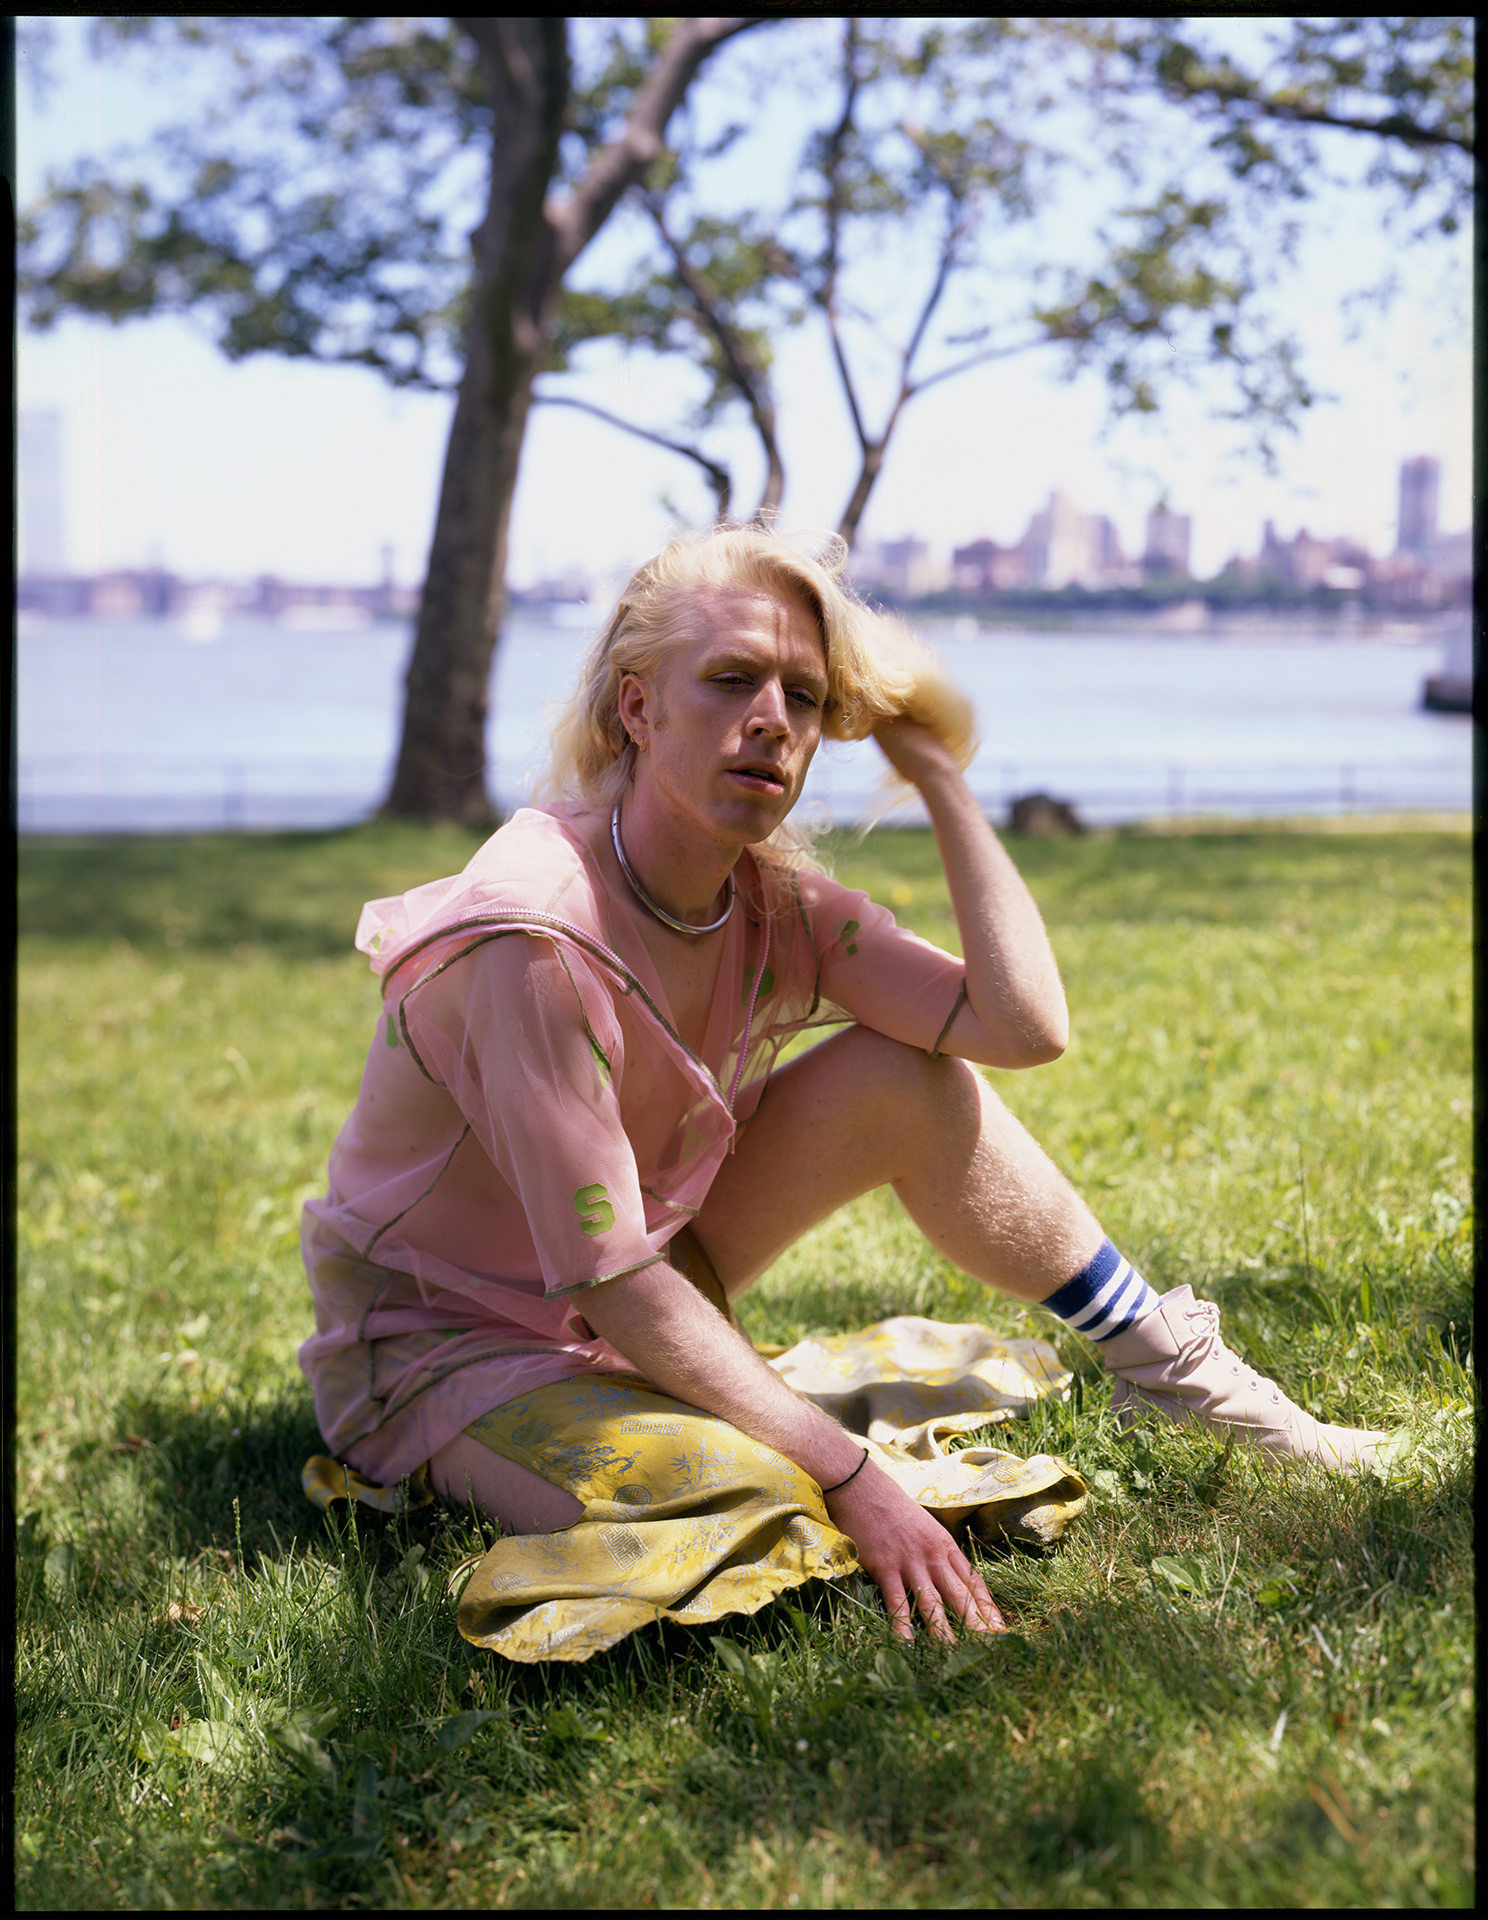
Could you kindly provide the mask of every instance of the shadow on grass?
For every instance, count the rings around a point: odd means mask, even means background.
[[[143,951],[229,951],[249,943],[300,959],[345,953],[362,903],[461,870],[484,834],[451,826],[376,820],[336,832],[26,840],[20,846],[18,884],[19,921],[26,935],[61,942],[127,941]],[[1378,896],[1377,862],[1388,861],[1397,897],[1462,885],[1466,836],[1445,834],[1317,839],[1252,831],[1188,840],[1127,836],[1063,842],[1019,841],[1017,859],[1055,921],[1076,922],[1114,913],[1124,922],[1169,922],[1217,915],[1251,925],[1271,922],[1299,884],[1326,883],[1330,912],[1348,920]],[[921,906],[944,896],[944,880],[932,838],[926,830],[881,829],[866,841],[833,835],[825,845],[842,878],[882,893],[908,875],[927,890]]]
[[[55,1539],[69,1540],[92,1567],[78,1568],[83,1593],[119,1568],[216,1555],[225,1563],[236,1560],[240,1543],[245,1565],[302,1551],[325,1536],[324,1520],[302,1492],[300,1470],[310,1454],[324,1451],[307,1393],[288,1388],[276,1397],[249,1402],[230,1399],[195,1408],[160,1397],[124,1398],[110,1438],[81,1444],[75,1451],[76,1521],[45,1524],[38,1511],[22,1512],[18,1543],[22,1558],[44,1555]]]
[[[362,904],[461,869],[483,836],[474,831],[400,821],[375,821],[353,828],[321,833],[28,840],[21,843],[18,866],[18,918],[24,935],[59,942],[97,943],[124,940],[145,952],[221,952],[252,943],[298,959],[346,954]]]
[[[400,1863],[393,1904],[512,1905],[564,1909],[661,1904],[783,1905],[761,1858],[799,1871],[802,1905],[829,1871],[856,1904],[981,1905],[1177,1905],[1190,1880],[1205,1904],[1311,1905],[1304,1883],[1328,1854],[1330,1900],[1378,1904],[1376,1869],[1341,1853],[1301,1774],[1250,1795],[1242,1841],[1193,1831],[1227,1810],[1186,1808],[1174,1761],[1215,1730],[1242,1723],[1264,1734],[1283,1705],[1329,1742],[1336,1673],[1310,1656],[1312,1621],[1340,1648],[1380,1609],[1382,1580],[1402,1599],[1441,1601],[1470,1536],[1472,1491],[1466,1472],[1429,1494],[1307,1484],[1247,1525],[1246,1553],[1307,1552],[1308,1579],[1291,1606],[1262,1613],[1235,1597],[1227,1615],[1147,1589],[1051,1591],[1056,1559],[1011,1555],[998,1562],[1021,1626],[958,1667],[942,1648],[894,1646],[885,1622],[823,1585],[751,1617],[641,1631],[584,1665],[510,1666],[459,1642],[443,1580],[464,1548],[458,1516],[375,1532],[322,1521],[299,1495],[298,1466],[318,1444],[307,1400],[292,1393],[247,1409],[141,1403],[130,1411],[147,1525],[206,1551],[234,1551],[238,1499],[245,1559],[264,1563],[264,1596],[242,1599],[246,1660],[275,1619],[274,1578],[312,1542],[344,1573],[328,1611],[295,1620],[297,1688],[345,1706],[330,1772],[301,1781],[278,1774],[234,1818],[260,1836],[234,1853],[236,1880],[173,1887],[196,1904],[249,1906],[389,1903],[388,1860]],[[153,1664],[154,1712],[193,1703],[189,1637],[140,1642]],[[1139,1563],[1211,1516],[1178,1501],[1145,1503],[1136,1531]],[[436,1732],[445,1716],[475,1704],[485,1717],[476,1737],[451,1747]],[[717,1635],[757,1665],[754,1691],[739,1686],[711,1646]],[[411,1542],[424,1545],[431,1581],[421,1597],[400,1568]],[[1425,1714],[1442,1689],[1402,1637]],[[233,1657],[231,1608],[216,1629],[219,1657]],[[70,1710],[60,1697],[35,1704],[37,1722]],[[1419,1605],[1402,1610],[1401,1633],[1413,1633]]]
[[[147,1401],[127,1412],[132,1434],[148,1444],[139,1450],[142,1491],[159,1527],[172,1531],[180,1550],[192,1555],[210,1549],[235,1549],[239,1536],[248,1568],[260,1557],[307,1543],[322,1534],[321,1518],[302,1491],[300,1476],[305,1459],[323,1449],[308,1394],[290,1389],[272,1400],[245,1407],[229,1401],[195,1411],[168,1402]]]

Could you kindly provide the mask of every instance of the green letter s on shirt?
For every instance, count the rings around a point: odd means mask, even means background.
[[[608,1232],[615,1224],[614,1208],[609,1199],[606,1185],[595,1183],[579,1188],[573,1197],[573,1205],[579,1217],[580,1231],[587,1235],[594,1236]]]

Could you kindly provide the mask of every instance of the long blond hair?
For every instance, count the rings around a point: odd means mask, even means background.
[[[613,807],[633,779],[638,754],[620,718],[617,691],[625,673],[652,682],[672,646],[691,635],[693,602],[700,591],[751,592],[795,600],[812,612],[822,637],[829,685],[822,718],[823,737],[843,741],[866,738],[883,720],[905,717],[926,725],[938,735],[964,770],[975,748],[973,711],[965,695],[951,683],[940,660],[903,622],[868,609],[843,581],[849,549],[835,534],[816,555],[757,525],[718,527],[698,536],[675,539],[631,577],[607,622],[586,653],[575,692],[560,709],[552,731],[551,763],[535,789],[535,799],[575,808]],[[810,834],[786,822],[758,850],[787,865],[808,858]],[[888,781],[889,800],[905,797],[903,782]]]

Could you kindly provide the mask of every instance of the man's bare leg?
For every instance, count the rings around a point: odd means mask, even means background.
[[[1366,1466],[1385,1434],[1323,1425],[1246,1365],[1219,1337],[1219,1310],[1184,1286],[1159,1297],[1120,1260],[1088,1208],[976,1070],[960,1060],[938,1059],[855,1027],[801,1056],[774,1077],[734,1154],[725,1162],[693,1227],[731,1299],[748,1287],[793,1241],[844,1203],[875,1186],[890,1184],[931,1243],[969,1275],[1030,1303],[1078,1297],[1069,1319],[1094,1331],[1094,1347],[1115,1379],[1112,1406],[1121,1420],[1149,1417],[1200,1424],[1280,1458],[1306,1459],[1338,1471]],[[1141,1298],[1140,1317],[1101,1319],[1102,1305],[1087,1307],[1097,1255]]]
[[[430,1481],[436,1494],[456,1506],[465,1506],[473,1496],[479,1509],[500,1525],[505,1533],[517,1535],[546,1534],[571,1526],[583,1516],[584,1505],[573,1495],[517,1463],[512,1462],[463,1433],[437,1452],[429,1461]]]
[[[975,1068],[958,1059],[937,1058],[856,1026],[819,1044],[776,1073],[733,1155],[725,1160],[694,1226],[731,1298],[743,1291],[795,1240],[846,1202],[878,1186],[891,1185],[928,1239],[957,1266],[987,1284],[1027,1301],[1043,1301],[1084,1266],[1103,1242],[1102,1229],[1072,1187]]]

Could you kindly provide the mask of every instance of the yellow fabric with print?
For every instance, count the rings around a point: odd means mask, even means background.
[[[700,1625],[729,1613],[751,1613],[812,1578],[836,1579],[858,1569],[854,1543],[831,1525],[818,1486],[796,1464],[721,1420],[662,1394],[637,1377],[608,1374],[547,1386],[498,1408],[467,1429],[472,1438],[574,1495],[586,1509],[574,1526],[550,1534],[502,1538],[475,1568],[459,1600],[458,1625],[465,1639],[517,1661],[584,1660],[660,1618]],[[1086,1486],[1061,1459],[975,1446],[947,1453],[946,1438],[1011,1418],[1047,1394],[1067,1394],[1069,1377],[1052,1348],[1038,1341],[998,1341],[988,1330],[900,1317],[855,1334],[808,1342],[770,1359],[781,1375],[862,1437],[874,1459],[950,1528],[967,1523],[979,1538],[1053,1542],[1086,1505]]]
[[[583,1519],[556,1533],[502,1539],[486,1554],[464,1588],[457,1615],[465,1639],[519,1661],[585,1660],[639,1627],[665,1618],[698,1624],[731,1612],[752,1613],[810,1578],[834,1578],[856,1567],[853,1544],[830,1525],[817,1485],[796,1464],[727,1424],[632,1378],[594,1375],[540,1389],[498,1408],[467,1430],[473,1439],[570,1492],[585,1505]]]

